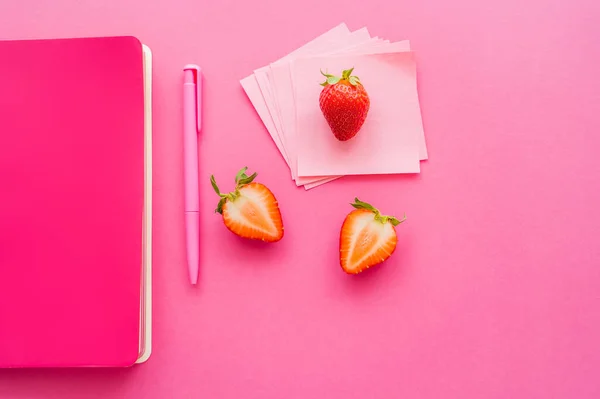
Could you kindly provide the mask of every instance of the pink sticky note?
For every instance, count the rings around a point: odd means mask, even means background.
[[[289,146],[288,153],[288,157],[293,174],[298,185],[321,182],[321,184],[328,182],[335,179],[328,178],[325,180],[323,176],[317,177],[313,176],[307,177],[297,175],[297,149],[296,126],[296,109],[293,86],[291,79],[290,64],[288,63],[276,69],[272,67],[274,74],[278,76],[278,81],[276,94],[283,98],[289,98],[288,102],[281,105],[282,113],[282,120],[283,129],[289,142],[294,144]],[[355,46],[336,50],[325,55],[346,54],[351,54],[355,55],[364,54],[376,54],[392,52],[403,52],[410,51],[410,44],[408,40],[393,43],[373,42],[362,43]],[[419,144],[421,159],[425,159],[427,157],[424,134],[421,124],[419,128]],[[318,186],[320,184],[313,184],[310,188]]]
[[[291,67],[297,115],[296,120],[298,140],[298,176],[320,176],[364,174],[415,173],[420,171],[418,138],[419,128],[422,124],[416,84],[416,70],[413,53],[409,52],[398,53],[331,56],[300,59],[293,62]],[[319,84],[323,79],[318,70],[339,71],[354,66],[354,74],[360,77],[371,98],[371,105],[367,119],[358,135],[351,140],[344,142],[338,141],[333,135],[319,108],[319,95],[322,88]]]

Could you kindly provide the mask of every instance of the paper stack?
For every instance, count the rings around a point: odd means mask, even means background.
[[[253,74],[241,80],[241,84],[289,168],[296,185],[309,189],[331,181],[344,175],[377,174],[419,173],[421,160],[428,159],[417,90],[415,60],[408,40],[394,42],[371,36],[366,27],[352,32],[345,24],[340,24],[279,60],[256,70]],[[369,94],[370,108],[365,122],[358,134],[349,141],[338,141],[334,136],[319,107],[319,97],[324,79],[321,70],[336,75],[349,68],[354,68],[353,75],[357,75]]]

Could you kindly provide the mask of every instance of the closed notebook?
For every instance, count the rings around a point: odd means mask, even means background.
[[[77,367],[88,366],[124,367],[145,361],[150,354],[151,344],[151,52],[134,37],[0,41],[0,367]]]

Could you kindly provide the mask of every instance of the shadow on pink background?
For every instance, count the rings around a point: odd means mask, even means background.
[[[0,37],[6,39],[133,34],[154,51],[154,224],[154,353],[147,364],[126,370],[0,370],[0,398],[421,398],[599,398],[600,337],[600,157],[600,80],[597,73],[600,6],[592,0],[476,1],[373,1],[354,7],[340,0],[292,2],[265,0],[244,2],[222,1],[81,1],[5,2],[0,3]],[[418,176],[346,177],[309,192],[294,187],[287,168],[238,83],[254,69],[278,58],[344,20],[353,29],[367,25],[372,35],[396,40],[409,39],[416,53],[420,96],[430,158]],[[181,68],[192,61],[202,65],[205,75],[204,133],[201,139],[202,264],[199,287],[189,287],[183,249],[181,134]],[[282,207],[287,236],[280,243],[267,247],[246,243],[231,235],[213,212],[217,199],[208,182],[213,172],[225,191],[240,167],[248,166],[274,191]],[[354,196],[375,203],[384,213],[407,214],[408,221],[399,227],[400,242],[397,254],[383,266],[358,277],[345,276],[337,265],[338,230]]]

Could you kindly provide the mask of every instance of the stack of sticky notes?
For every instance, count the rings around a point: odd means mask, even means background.
[[[350,31],[345,24],[340,24],[279,60],[256,70],[253,74],[241,80],[241,84],[290,170],[293,179],[297,185],[309,189],[346,175],[420,173],[420,160],[428,159],[417,90],[415,59],[408,40],[394,42],[371,36],[366,28]],[[319,107],[319,97],[325,77],[320,72],[341,76],[342,71],[354,67],[353,74],[359,77],[369,95],[370,107],[365,123],[355,137],[347,141],[340,141],[335,138]]]

